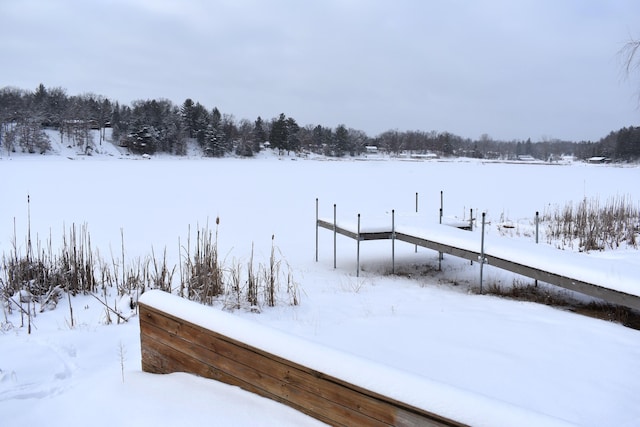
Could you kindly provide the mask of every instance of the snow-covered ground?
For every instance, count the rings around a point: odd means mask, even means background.
[[[235,316],[428,380],[562,421],[585,426],[635,426],[640,424],[640,332],[615,324],[532,303],[518,302],[468,292],[478,281],[478,265],[446,256],[438,273],[437,253],[397,242],[395,259],[403,275],[390,276],[390,241],[362,243],[360,277],[355,277],[355,241],[339,236],[337,269],[333,269],[333,235],[328,230],[319,230],[319,262],[315,262],[315,201],[318,197],[321,216],[332,216],[334,202],[341,218],[387,217],[390,211],[415,212],[415,193],[419,193],[420,210],[436,222],[443,190],[445,216],[468,217],[469,209],[486,213],[490,222],[487,239],[530,239],[534,213],[595,196],[605,202],[609,197],[626,196],[638,204],[640,167],[574,164],[553,165],[521,165],[465,161],[351,160],[335,161],[266,156],[256,159],[211,159],[127,156],[108,144],[101,153],[79,157],[71,148],[57,156],[0,156],[0,181],[3,187],[0,214],[0,251],[10,254],[15,233],[19,249],[24,252],[27,224],[27,193],[30,197],[31,238],[60,248],[63,231],[73,225],[88,225],[92,245],[107,261],[120,256],[122,234],[128,263],[166,249],[169,263],[178,264],[179,246],[196,227],[219,220],[218,251],[227,262],[246,263],[255,244],[256,262],[267,263],[273,237],[301,290],[301,305],[292,308],[284,300],[275,308],[263,307],[260,314],[238,309]],[[62,301],[55,310],[37,314],[30,336],[16,311],[1,320],[0,347],[0,425],[209,425],[320,425],[316,421],[283,406],[220,383],[184,374],[160,376],[141,372],[137,317],[121,325],[104,325],[104,307],[91,296],[71,298],[75,326],[71,328],[68,302]],[[592,253],[584,257],[605,257],[640,265],[637,249],[622,249],[614,252]],[[485,283],[508,283],[523,279],[487,266],[484,272]],[[498,227],[507,222],[515,228]]]

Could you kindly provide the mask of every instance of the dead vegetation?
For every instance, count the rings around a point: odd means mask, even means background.
[[[63,227],[62,247],[54,251],[50,232],[44,244],[37,238],[32,242],[31,231],[28,227],[23,253],[14,234],[10,253],[2,255],[0,278],[0,299],[5,317],[15,309],[21,313],[22,322],[30,327],[37,312],[54,309],[65,295],[69,299],[70,325],[74,324],[71,296],[93,294],[104,306],[108,322],[114,315],[118,322],[128,320],[131,310],[135,311],[138,297],[148,289],[159,289],[208,305],[219,303],[227,310],[245,309],[259,312],[263,306],[272,307],[280,303],[295,305],[300,304],[300,291],[291,269],[275,244],[275,236],[271,236],[271,253],[266,265],[254,261],[254,243],[247,261],[219,259],[218,240],[220,218],[216,218],[214,231],[206,223],[204,227],[196,227],[194,240],[189,226],[185,245],[179,240],[179,264],[173,266],[168,263],[166,247],[159,258],[152,247],[151,255],[126,262],[124,233],[121,229],[121,249],[119,257],[112,254],[109,262],[93,249],[87,225]],[[640,226],[640,211],[627,197],[609,199],[603,206],[598,200],[584,200],[576,206],[570,203],[543,215],[547,240],[559,247],[583,251],[621,248],[622,244],[638,248],[637,236]],[[582,303],[569,298],[568,293],[515,281],[511,286],[489,285],[485,293],[521,301],[529,301],[565,309],[589,316],[620,323],[640,330],[640,313],[630,309],[599,302]],[[435,270],[423,265],[410,271],[398,271],[397,275],[416,276],[431,276]]]
[[[512,286],[503,286],[491,283],[483,293],[518,301],[532,302],[546,305],[599,319],[618,323],[631,328],[640,330],[640,312],[630,308],[599,301],[592,301],[584,302],[573,297],[569,291],[558,290],[548,286],[541,286],[514,279]]]
[[[6,322],[8,315],[17,309],[22,315],[22,326],[27,325],[31,331],[32,321],[39,312],[54,309],[65,294],[69,301],[69,324],[75,326],[71,297],[77,295],[93,295],[105,308],[105,320],[109,323],[115,318],[118,322],[125,321],[135,313],[138,297],[148,289],[159,289],[208,305],[219,303],[226,309],[246,309],[259,312],[263,306],[272,307],[280,303],[298,305],[300,301],[299,287],[275,243],[275,236],[272,236],[271,253],[267,265],[254,262],[253,248],[245,270],[241,262],[227,263],[218,256],[218,228],[221,220],[217,217],[215,230],[210,230],[208,224],[197,228],[192,242],[190,226],[185,246],[180,245],[180,264],[172,267],[168,262],[166,249],[158,257],[152,247],[151,255],[126,262],[124,233],[121,229],[121,257],[111,254],[111,261],[106,261],[92,246],[88,227],[72,225],[62,236],[62,247],[54,251],[51,234],[43,246],[38,238],[32,244],[31,233],[28,229],[23,253],[14,236],[10,253],[2,255],[0,266],[0,301]]]
[[[546,235],[547,243],[555,245],[562,249],[567,248],[582,251],[617,249],[626,244],[630,247],[637,248],[640,229],[640,208],[632,202],[630,198],[617,196],[609,199],[603,204],[597,199],[584,199],[576,205],[569,203],[562,208],[558,207],[544,213],[542,220],[546,227]]]

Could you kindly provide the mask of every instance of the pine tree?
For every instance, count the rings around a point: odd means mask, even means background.
[[[264,124],[262,119],[259,115],[254,123],[253,134],[253,138],[256,143],[261,144],[268,140],[266,133],[264,129]]]
[[[294,119],[290,117],[286,121],[287,135],[286,148],[287,152],[292,151],[299,151],[300,147],[300,142],[298,133],[299,133],[300,128],[297,123]]]
[[[220,129],[217,128],[210,124],[205,134],[205,138],[204,151],[205,155],[211,157],[222,157],[224,154],[223,135]]]
[[[345,125],[341,124],[336,128],[333,143],[333,155],[339,157],[344,156],[349,149],[349,143],[348,132]]]
[[[281,155],[282,151],[287,149],[288,134],[288,130],[286,117],[282,112],[278,119],[273,120],[269,140],[272,148],[277,149]]]
[[[200,146],[204,146],[205,140],[205,136],[208,128],[211,122],[211,118],[209,113],[206,108],[199,103],[196,103],[194,110],[194,119],[193,129],[196,139]]]
[[[188,97],[184,102],[180,110],[181,118],[183,122],[184,126],[189,138],[195,138],[195,131],[196,127],[195,116],[194,112],[195,108],[194,102]]]

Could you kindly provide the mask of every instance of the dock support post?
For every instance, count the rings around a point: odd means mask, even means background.
[[[334,240],[333,244],[334,248],[334,269],[336,268],[337,250],[337,242],[336,244],[337,238],[337,222],[336,209],[336,205],[335,203],[333,207],[334,209],[334,224],[333,228],[334,234]]]
[[[360,265],[359,267],[360,261],[360,231],[361,225],[360,227],[361,222],[360,218],[360,214],[358,212],[357,219],[357,263],[356,267],[357,269],[356,273],[356,277],[359,277]]]
[[[395,274],[395,210],[392,210],[392,231],[391,235],[392,241],[392,274]]]
[[[318,262],[318,242],[319,238],[318,229],[318,203],[318,198],[316,198],[316,218],[315,243],[315,261]]]
[[[535,216],[535,231],[536,229],[535,240],[536,244],[540,243],[539,242],[539,213],[540,212],[536,211]],[[538,279],[535,279],[534,284],[535,287],[539,286],[538,285]]]
[[[470,221],[469,219],[470,225],[470,231],[473,231],[473,208],[471,208],[470,211]],[[470,265],[473,265],[473,260],[471,260],[470,263]]]
[[[440,196],[440,201],[439,220],[439,224],[442,224],[443,212],[443,192],[441,189]],[[443,253],[439,251],[438,256],[439,266],[438,270],[441,271],[441,264],[443,257]]]
[[[418,192],[416,192],[415,199],[415,209],[416,215],[418,212]],[[415,253],[417,253],[417,250],[418,246],[416,243],[414,250]]]
[[[480,292],[482,295],[483,291],[483,267],[485,263],[484,248],[485,223],[485,217],[486,213],[484,211],[482,214],[481,242],[480,259]]]

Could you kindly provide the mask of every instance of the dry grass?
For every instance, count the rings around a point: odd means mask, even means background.
[[[555,244],[563,248],[568,247],[573,249],[576,244],[578,250],[585,251],[611,249],[616,249],[625,244],[634,248],[638,248],[638,240],[637,236],[640,229],[640,208],[632,203],[629,197],[615,197],[607,200],[606,204],[601,204],[598,199],[584,199],[575,206],[570,202],[562,208],[556,207],[554,211],[544,213],[542,220],[546,225],[546,237],[549,244]]]
[[[487,294],[519,301],[533,302],[550,306],[566,310],[590,317],[618,323],[631,328],[640,330],[640,312],[629,308],[607,303],[591,301],[587,303],[579,301],[572,297],[569,292],[558,290],[545,286],[538,286],[515,280],[512,286],[502,286],[494,284],[489,285],[484,293]]]
[[[115,315],[118,322],[128,320],[121,313],[115,302],[109,303],[109,295],[113,289],[118,297],[131,296],[131,309],[135,309],[139,295],[150,289],[157,289],[176,294],[209,306],[219,302],[227,309],[245,309],[259,312],[264,305],[272,307],[282,302],[292,305],[298,305],[300,301],[299,287],[275,243],[275,236],[272,236],[271,254],[266,266],[254,263],[253,244],[246,272],[239,261],[228,265],[218,257],[218,228],[221,220],[216,217],[216,227],[213,232],[207,226],[198,228],[192,245],[190,226],[186,246],[180,246],[180,263],[177,267],[168,265],[166,248],[158,258],[152,247],[151,256],[125,261],[125,245],[124,234],[121,229],[121,258],[111,254],[111,261],[107,262],[92,248],[90,234],[86,225],[79,227],[72,225],[62,238],[62,246],[57,252],[53,250],[50,235],[43,249],[38,239],[32,244],[30,232],[26,239],[26,254],[21,252],[14,236],[10,254],[3,254],[0,266],[0,299],[5,315],[17,308],[23,315],[23,321],[29,325],[37,312],[55,308],[60,298],[66,294],[70,303],[70,326],[74,325],[73,309],[70,297],[78,294],[93,295],[104,305],[107,323]],[[178,285],[174,284],[176,268],[179,269]]]

